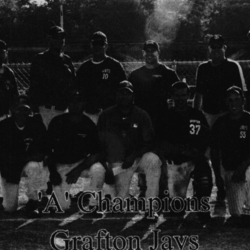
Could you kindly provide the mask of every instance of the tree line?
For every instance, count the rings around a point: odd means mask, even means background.
[[[114,54],[121,60],[139,60],[141,46],[146,39],[154,39],[161,44],[163,59],[168,60],[174,59],[179,60],[204,60],[206,56],[206,41],[208,34],[219,33],[226,38],[228,45],[228,53],[240,59],[245,59],[250,55],[246,52],[249,48],[246,35],[250,27],[250,20],[247,16],[250,12],[250,2],[246,0],[63,0],[64,27],[67,33],[67,43],[73,54],[73,49],[83,51],[83,57],[88,55],[89,38],[94,31],[101,30],[106,33],[110,44],[110,53]],[[30,0],[0,0],[0,39],[4,40],[12,47],[19,47],[26,48],[46,46],[46,33],[48,29],[50,20],[60,25],[60,7],[61,0],[44,0],[43,4],[39,4]]]

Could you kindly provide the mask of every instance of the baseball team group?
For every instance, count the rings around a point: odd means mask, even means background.
[[[111,201],[114,197],[129,198],[132,176],[137,172],[138,178],[139,196],[148,199],[155,196],[161,199],[167,196],[171,199],[177,197],[186,198],[189,183],[192,179],[193,194],[198,200],[211,196],[213,185],[217,187],[216,202],[224,204],[227,200],[230,216],[237,218],[245,216],[250,208],[250,113],[245,109],[247,89],[241,67],[237,62],[227,58],[225,54],[227,46],[223,37],[218,34],[212,35],[208,43],[209,60],[200,64],[196,72],[196,85],[192,102],[190,100],[192,92],[186,80],[181,80],[175,71],[159,61],[160,47],[158,43],[152,40],[146,41],[142,48],[144,65],[127,75],[121,63],[106,54],[108,43],[107,37],[102,31],[95,32],[90,39],[91,58],[83,62],[76,71],[70,57],[64,53],[66,33],[60,26],[53,26],[47,31],[48,49],[35,56],[30,66],[30,88],[25,92],[19,93],[14,73],[6,64],[8,50],[6,42],[0,40],[0,165],[2,197],[0,207],[0,213],[15,213],[18,208],[19,185],[21,178],[25,176],[28,200],[25,209],[29,217],[41,216],[41,212],[38,208],[38,192],[45,189],[47,193],[54,192],[62,209],[66,212],[72,204],[73,199],[66,199],[65,194],[80,177],[87,177],[90,181],[87,191],[102,191],[105,183],[109,185]],[[88,196],[87,205],[92,212],[90,216],[96,217],[104,215],[97,211],[98,201],[94,196]],[[207,223],[211,217],[210,211],[198,212],[197,219]],[[169,99],[174,100],[170,106]]]

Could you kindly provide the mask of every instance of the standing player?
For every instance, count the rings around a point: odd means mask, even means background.
[[[6,212],[15,212],[18,206],[18,198],[19,184],[22,172],[25,172],[28,177],[26,180],[28,181],[28,191],[27,195],[30,200],[26,206],[28,214],[32,216],[37,215],[37,202],[38,198],[37,193],[38,190],[31,185],[34,184],[37,186],[32,179],[33,177],[38,178],[42,178],[42,176],[34,176],[33,172],[39,170],[42,174],[43,170],[42,162],[46,151],[46,129],[42,121],[31,116],[31,109],[27,102],[26,103],[27,98],[20,95],[16,103],[11,107],[11,117],[8,118],[0,122],[0,134],[1,138],[0,145],[0,153],[1,165],[0,169],[1,173],[1,180],[3,195],[3,206]],[[42,179],[37,182],[41,183]],[[44,184],[46,184],[46,180],[44,180]]]
[[[154,126],[156,118],[162,113],[162,109],[167,106],[167,100],[170,96],[171,85],[179,79],[174,71],[163,64],[159,62],[159,58],[160,50],[159,45],[155,41],[149,40],[144,43],[143,49],[143,56],[145,61],[145,65],[133,71],[132,72],[129,77],[129,81],[133,84],[136,98],[134,103],[139,107],[143,109],[149,114]]]
[[[102,146],[105,153],[108,164],[108,168],[113,170],[115,177],[115,195],[124,199],[129,196],[129,189],[132,177],[135,171],[145,173],[146,177],[147,190],[146,191],[146,198],[154,197],[158,197],[159,189],[159,182],[161,171],[161,162],[158,156],[152,152],[153,148],[153,127],[149,116],[146,112],[134,105],[134,98],[133,87],[131,83],[127,81],[123,81],[119,83],[119,88],[117,91],[116,105],[109,108],[102,112],[99,118],[98,127]]]
[[[210,197],[212,188],[212,179],[211,170],[205,155],[206,150],[208,146],[209,133],[210,131],[208,124],[205,117],[202,112],[188,105],[188,100],[190,96],[190,90],[187,84],[179,81],[172,85],[172,98],[174,101],[174,107],[167,112],[162,114],[157,122],[156,129],[156,137],[160,152],[164,157],[167,162],[173,162],[175,166],[175,175],[178,175],[177,179],[181,177],[180,175],[187,169],[187,174],[192,171],[192,165],[194,165],[193,177],[194,179],[194,187],[195,195],[200,202],[203,197]],[[186,181],[186,187],[184,187],[180,184],[173,182],[171,187],[170,182],[169,184],[170,198],[172,195],[171,191],[173,186],[173,193],[179,192],[183,189],[185,192],[180,193],[186,195],[187,186],[191,177],[187,175],[188,181]],[[209,219],[211,214],[202,212],[199,215],[201,219]],[[183,169],[181,169],[179,173],[177,170],[178,165],[182,165]],[[170,165],[167,163],[167,173],[170,173]]]
[[[156,118],[164,112],[167,108],[167,100],[170,96],[171,85],[175,82],[179,80],[178,76],[174,71],[163,64],[159,62],[159,58],[160,50],[158,43],[151,40],[145,42],[142,52],[145,61],[145,65],[133,71],[132,72],[129,77],[129,81],[133,84],[136,98],[135,99],[135,104],[144,110],[149,114],[154,127],[155,126]],[[143,174],[139,174],[139,185],[141,193],[140,196],[145,196],[146,187],[145,182],[145,177]]]
[[[210,60],[199,65],[197,70],[196,81],[196,92],[194,100],[194,107],[203,110],[208,122],[210,129],[217,118],[224,114],[227,110],[226,105],[224,99],[224,94],[228,88],[234,84],[239,87],[244,91],[247,91],[243,74],[241,67],[238,63],[225,57],[226,47],[224,38],[220,35],[213,35],[210,39],[208,49]],[[225,191],[223,181],[221,176],[220,169],[213,168],[215,176],[216,185],[218,189],[217,196],[217,201],[224,200],[225,196]]]
[[[30,93],[31,101],[34,111],[39,111],[47,129],[52,118],[65,112],[67,105],[66,101],[68,94],[68,90],[74,80],[75,76],[74,67],[70,58],[68,55],[64,54],[63,50],[65,43],[66,32],[60,27],[56,26],[52,26],[49,30],[47,37],[49,45],[49,49],[35,56],[31,65],[30,74]]]
[[[17,83],[15,77],[14,72],[5,64],[8,56],[7,45],[4,41],[0,40],[0,120],[1,120],[5,119],[7,114],[9,114],[9,110],[15,99],[18,95]]]
[[[99,163],[100,159],[100,145],[97,127],[88,117],[83,114],[83,110],[84,104],[82,94],[77,90],[72,90],[68,98],[69,102],[68,108],[70,112],[54,117],[49,126],[48,133],[50,149],[49,160],[50,177],[53,187],[55,193],[63,210],[69,209],[70,205],[70,200],[65,200],[64,192],[69,191],[72,183],[76,182],[80,176],[85,177],[90,177],[90,182],[89,191],[100,191],[104,183],[105,171],[104,167]],[[91,206],[96,206],[98,201],[91,197],[89,204]]]
[[[228,107],[229,113],[222,116],[216,121],[212,129],[212,143],[213,153],[211,156],[212,164],[218,169],[222,163],[224,171],[225,186],[226,188],[226,194],[228,202],[229,211],[232,216],[239,216],[243,214],[243,207],[246,201],[250,207],[249,200],[250,164],[250,114],[244,110],[244,105],[245,101],[242,89],[236,86],[231,86],[226,92],[226,102]]]
[[[103,32],[99,31],[93,34],[91,40],[90,45],[92,53],[92,58],[82,63],[76,74],[77,78],[77,84],[78,88],[82,89],[84,94],[84,100],[86,100],[85,113],[87,115],[97,124],[98,117],[101,111],[115,104],[115,95],[117,87],[119,82],[126,79],[126,75],[122,65],[118,61],[111,57],[106,55],[106,52],[108,47],[108,43],[106,35]]]

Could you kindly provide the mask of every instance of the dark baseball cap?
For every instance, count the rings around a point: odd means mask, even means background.
[[[2,40],[0,40],[0,50],[7,50],[7,44]]]
[[[126,89],[133,93],[134,91],[132,83],[126,80],[123,81],[119,83],[118,91],[123,90],[121,89]]]
[[[226,92],[226,97],[230,96],[229,95],[229,94],[234,93],[236,93],[238,95],[243,99],[244,99],[244,93],[243,91],[240,87],[236,86],[231,86],[233,87],[228,88]]]
[[[22,110],[20,109],[25,110],[26,110],[27,114],[31,114],[32,113],[30,105],[30,99],[28,95],[26,94],[19,94],[21,95],[17,96],[11,108],[12,113],[13,111]]]
[[[66,33],[63,28],[62,28],[58,26],[52,26],[49,30],[48,35],[52,37],[53,38],[64,38],[66,37]]]
[[[159,44],[156,42],[152,40],[149,40],[145,42],[143,46],[143,50],[146,50],[148,48],[153,48],[158,51],[161,50],[159,48]]]
[[[99,31],[95,32],[92,36],[91,40],[91,44],[94,46],[103,46],[107,44],[108,43],[107,38],[107,37],[103,32]]]
[[[218,34],[214,34],[216,35],[212,35],[209,40],[209,46],[213,49],[220,48],[218,49],[222,48],[225,43],[225,40],[222,35]]]

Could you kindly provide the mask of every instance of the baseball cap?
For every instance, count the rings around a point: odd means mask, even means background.
[[[7,44],[2,40],[0,40],[0,50],[7,50]]]
[[[66,33],[65,33],[64,29],[58,26],[52,26],[49,30],[48,35],[52,37],[53,38],[64,38],[66,37]]]
[[[240,96],[241,96],[242,99],[244,99],[244,95],[243,91],[240,87],[236,86],[233,86],[229,88],[226,90],[226,97],[228,97],[230,93],[235,93]]]
[[[92,36],[91,40],[91,44],[94,46],[103,46],[107,44],[108,43],[106,35],[102,32],[100,31],[95,32]]]
[[[128,82],[130,81],[125,80],[119,83],[118,91],[124,89],[126,89],[133,93],[134,92],[132,83]]]
[[[218,49],[222,48],[225,43],[225,40],[222,35],[218,34],[216,34],[212,36],[209,40],[209,46],[213,49],[219,48]]]
[[[153,48],[158,51],[161,50],[159,48],[159,44],[152,40],[149,40],[145,42],[143,48],[143,50],[146,50],[148,48]]]

